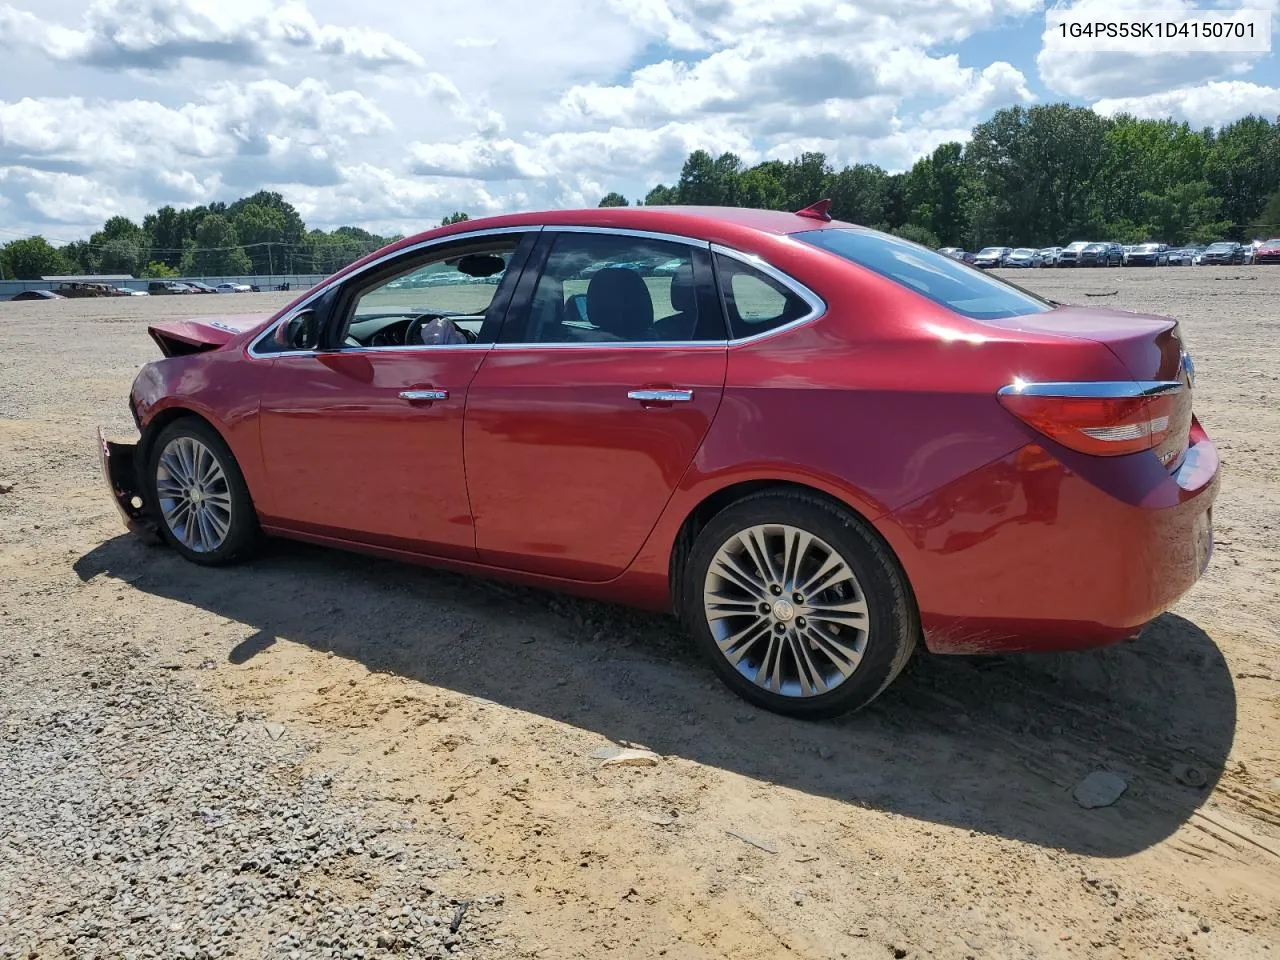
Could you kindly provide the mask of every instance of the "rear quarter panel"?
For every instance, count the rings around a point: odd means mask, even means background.
[[[744,481],[771,480],[807,485],[839,499],[899,544],[904,545],[888,515],[1020,449],[1039,436],[999,406],[995,391],[1015,378],[1057,380],[1128,377],[1118,359],[1096,343],[1037,332],[994,328],[966,319],[877,275],[787,238],[769,238],[755,252],[815,291],[828,303],[826,313],[807,323],[730,348],[724,400],[706,439],[628,575],[643,603],[658,606],[667,595],[670,555],[681,526],[701,502],[719,490]],[[909,579],[915,582],[928,558],[907,549],[898,554]]]

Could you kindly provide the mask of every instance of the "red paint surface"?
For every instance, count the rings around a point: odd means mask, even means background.
[[[638,208],[516,215],[455,225],[403,241],[377,257],[430,237],[528,223],[618,226],[700,237],[761,256],[819,293],[829,306],[823,317],[774,337],[728,347],[410,350],[252,360],[244,350],[260,323],[207,353],[167,359],[143,368],[133,394],[145,435],[159,413],[180,408],[201,414],[222,432],[238,458],[267,531],[507,578],[655,609],[670,609],[670,557],[682,525],[707,498],[739,483],[799,483],[841,501],[873,525],[896,555],[913,587],[929,647],[944,652],[1063,649],[1110,642],[1133,633],[1196,582],[1204,556],[1204,523],[1218,485],[1217,452],[1186,406],[1176,434],[1181,466],[1171,471],[1154,452],[1095,458],[1058,447],[1000,407],[995,392],[1018,377],[1028,380],[1175,379],[1180,345],[1173,321],[1117,311],[1075,308],[987,323],[964,319],[892,282],[785,236],[789,232],[845,225],[762,211]],[[692,389],[693,402],[646,408],[625,394],[644,386]],[[450,398],[427,406],[399,400],[400,389],[447,388]]]

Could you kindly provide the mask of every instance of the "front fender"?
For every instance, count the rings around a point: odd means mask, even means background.
[[[219,350],[157,360],[144,366],[135,379],[130,401],[141,436],[137,453],[138,465],[145,464],[158,431],[178,415],[194,414],[207,421],[227,443],[240,468],[255,504],[265,512],[269,512],[268,492],[259,434],[259,403],[262,381],[272,366],[272,361],[248,361],[240,351]]]

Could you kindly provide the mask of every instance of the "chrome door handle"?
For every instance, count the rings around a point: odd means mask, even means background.
[[[694,391],[685,389],[640,389],[629,391],[627,395],[629,399],[644,402],[683,402],[692,401]]]
[[[449,395],[447,390],[432,389],[419,389],[417,390],[406,390],[399,393],[400,399],[411,401],[427,401],[444,400],[448,399]]]

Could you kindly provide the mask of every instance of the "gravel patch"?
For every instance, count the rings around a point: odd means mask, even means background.
[[[223,957],[480,957],[490,955],[486,947],[503,898],[492,894],[464,901],[439,890],[439,874],[462,867],[453,839],[339,796],[328,775],[304,773],[298,760],[310,750],[299,736],[251,715],[225,716],[203,705],[193,685],[134,650],[74,662],[64,646],[52,657],[8,643],[0,663],[0,957],[169,958],[200,960]]]

